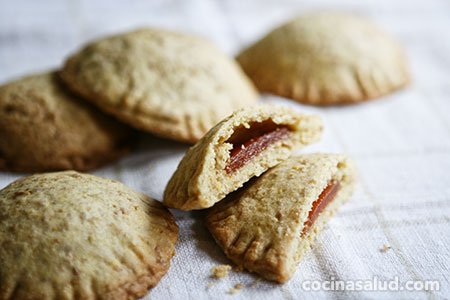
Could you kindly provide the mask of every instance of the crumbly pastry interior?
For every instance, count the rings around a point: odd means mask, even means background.
[[[60,74],[63,80],[70,89],[94,103],[106,112],[139,129],[164,137],[186,142],[195,143],[212,127],[235,110],[255,104],[258,98],[256,90],[252,83],[234,60],[228,57],[207,40],[197,36],[157,29],[144,28],[137,30],[103,38],[89,44],[68,59]]]
[[[74,299],[137,299],[147,294],[147,289],[156,285],[162,276],[167,272],[177,239],[178,228],[172,215],[158,202],[115,181],[72,171],[40,174],[19,179],[0,191],[0,299]]]
[[[212,128],[198,143],[188,150],[168,184],[164,194],[164,202],[167,206],[186,210],[207,208],[237,189],[254,176],[258,176],[270,168],[285,160],[294,152],[306,145],[316,142],[320,138],[322,127],[321,120],[316,116],[303,115],[286,108],[269,105],[263,105],[238,111]]]
[[[259,90],[290,98],[304,103],[316,105],[330,105],[354,103],[382,96],[407,85],[410,79],[405,52],[397,40],[368,20],[356,15],[332,12],[319,12],[301,16],[275,29],[253,45],[241,52],[237,58],[246,73],[253,81]]]
[[[254,178],[241,189],[230,195],[209,210],[206,219],[206,225],[216,241],[228,257],[238,265],[257,273],[264,277],[281,283],[291,279],[301,259],[310,248],[317,235],[323,228],[328,220],[343,202],[349,199],[354,187],[355,177],[355,170],[353,162],[344,155],[334,154],[306,154],[293,157],[266,172],[258,178]]]

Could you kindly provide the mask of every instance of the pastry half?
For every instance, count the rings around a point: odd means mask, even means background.
[[[258,98],[255,88],[238,64],[215,47],[210,41],[197,36],[158,29],[143,28],[138,30],[107,37],[91,42],[67,60],[60,74],[65,83],[69,88],[95,104],[104,111],[137,128],[167,138],[194,143],[200,139],[210,128],[237,109],[255,104]]]
[[[184,210],[201,209],[210,207],[230,193],[238,189],[253,176],[258,176],[270,168],[287,159],[291,154],[304,146],[318,141],[321,135],[322,123],[319,117],[312,115],[305,115],[286,108],[269,105],[263,105],[237,111],[214,127],[195,145],[188,150],[166,187],[164,194],[164,204],[170,207],[177,208]]]
[[[19,179],[0,191],[0,299],[38,299],[42,300],[59,299],[137,299],[147,294],[148,288],[155,286],[168,269],[178,234],[178,228],[171,213],[159,203],[143,194],[136,192],[116,181],[71,171],[35,175]]]
[[[213,237],[228,257],[237,264],[268,279],[283,283],[292,277],[301,259],[310,248],[313,241],[329,219],[344,201],[348,200],[353,191],[355,179],[355,170],[353,162],[344,155],[334,154],[306,154],[293,157],[264,173],[261,177],[253,179],[240,190],[232,194],[209,210],[206,219],[206,224]]]
[[[385,95],[408,84],[410,80],[404,51],[398,41],[367,19],[353,15],[342,13],[322,12],[301,16],[274,30],[239,55],[237,59],[241,65],[260,91],[271,93],[296,100],[307,104],[318,105],[329,105],[355,103]]]
[[[130,151],[134,138],[134,130],[99,111],[96,107],[73,95],[62,86],[54,71],[25,77],[6,84],[0,87],[0,170],[24,172],[34,172],[73,169],[83,171],[98,168],[119,158]]]

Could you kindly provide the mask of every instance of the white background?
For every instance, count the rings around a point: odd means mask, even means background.
[[[450,18],[450,1],[394,1],[390,0],[368,1],[349,0],[293,1],[222,0],[166,1],[78,1],[74,0],[18,1],[0,0],[0,82],[3,83],[26,74],[58,68],[69,54],[86,42],[102,35],[148,25],[192,32],[208,37],[227,53],[234,55],[243,47],[256,40],[272,28],[298,14],[324,9],[349,11],[369,16],[399,39],[407,49],[414,83],[407,89],[375,101],[359,105],[335,108],[315,108],[272,96],[264,96],[264,101],[289,105],[301,111],[317,113],[323,117],[326,129],[320,143],[306,148],[302,152],[339,152],[349,154],[357,163],[360,176],[356,193],[333,218],[318,239],[317,245],[302,261],[294,277],[287,284],[279,285],[263,281],[251,287],[257,276],[246,273],[231,272],[229,277],[218,281],[210,278],[209,273],[212,266],[229,262],[203,226],[203,212],[188,213],[174,212],[181,232],[170,270],[157,287],[150,291],[148,299],[204,299],[208,298],[253,299],[337,299],[341,298],[360,299],[438,299],[450,297]],[[115,164],[93,173],[119,180],[160,200],[165,185],[188,146],[144,134],[138,151]],[[386,280],[399,276],[400,281],[415,280],[440,280],[441,292],[306,292],[301,289],[302,280],[326,280],[333,276],[338,280],[369,279],[376,275]],[[0,172],[0,189],[22,175]],[[232,296],[227,292],[238,282],[245,287]],[[385,244],[392,249],[384,253],[380,252]],[[206,288],[211,281],[215,285]]]

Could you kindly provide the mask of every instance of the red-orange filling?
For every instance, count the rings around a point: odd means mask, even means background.
[[[258,137],[250,139],[250,140],[244,143],[238,144],[234,144],[233,148],[230,152],[230,160],[225,168],[226,172],[229,174],[234,172],[240,168],[248,162],[254,157],[263,151],[269,146],[275,142],[279,140],[283,139],[287,137],[289,133],[289,129],[286,127],[279,127],[272,131],[266,133]]]
[[[338,191],[340,186],[339,181],[331,181],[328,185],[322,192],[319,196],[318,199],[313,202],[312,207],[309,213],[308,218],[305,222],[303,230],[300,236],[303,236],[307,232],[319,215],[325,208],[333,199],[336,195]]]

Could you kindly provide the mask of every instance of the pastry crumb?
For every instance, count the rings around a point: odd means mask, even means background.
[[[383,246],[384,247],[379,250],[381,251],[379,252],[384,253],[390,250],[391,248],[391,247],[384,244]]]
[[[229,292],[230,294],[234,294],[238,291],[243,288],[243,285],[239,283],[240,284],[236,284],[234,288],[230,288]]]
[[[212,276],[218,278],[222,278],[227,277],[229,272],[232,268],[230,265],[220,265],[216,266],[211,269]]]
[[[261,277],[257,279],[252,283],[251,283],[250,287],[252,287],[256,286],[260,281],[261,283],[262,279]]]
[[[207,288],[207,289],[211,288],[214,284],[215,283],[212,282],[208,283]]]

